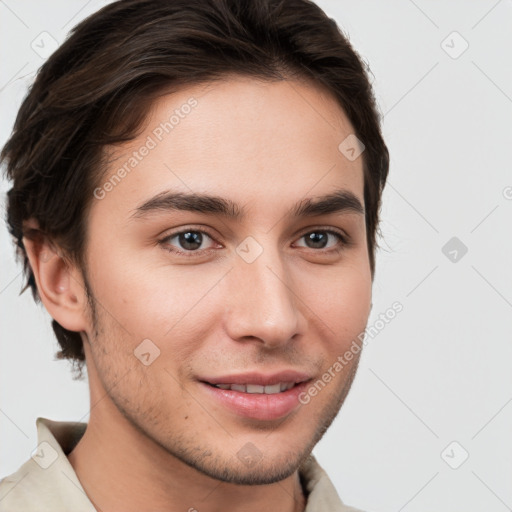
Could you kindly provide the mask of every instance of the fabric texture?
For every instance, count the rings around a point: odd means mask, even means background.
[[[37,448],[28,460],[14,473],[0,480],[0,512],[97,512],[89,499],[67,457],[83,435],[87,426],[87,423],[55,421],[38,416],[36,423],[38,438]],[[327,474],[320,466],[312,454],[299,469],[300,478],[307,500],[305,512],[364,512],[359,509],[347,506],[341,500]]]

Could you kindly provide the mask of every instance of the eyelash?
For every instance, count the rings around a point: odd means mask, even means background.
[[[218,243],[215,239],[209,232],[202,229],[196,229],[189,227],[189,228],[172,233],[167,235],[159,241],[159,244],[168,252],[181,256],[193,258],[203,256],[204,254],[216,250],[214,249],[208,249],[189,251],[178,250],[166,243],[171,239],[182,234],[190,232],[205,234],[214,242]],[[325,253],[330,254],[330,253],[337,254],[352,244],[347,235],[336,230],[315,228],[302,234],[299,238],[300,239],[311,233],[317,233],[319,232],[331,234],[337,236],[341,243],[335,248],[325,250],[321,249],[316,250],[312,249],[315,252]]]

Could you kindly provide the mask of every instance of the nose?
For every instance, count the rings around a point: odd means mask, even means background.
[[[235,267],[229,274],[229,295],[225,318],[226,328],[231,338],[241,342],[251,340],[256,340],[267,348],[271,349],[281,347],[304,334],[306,320],[301,311],[304,307],[304,297],[300,297],[300,293],[294,284],[289,272],[284,265],[277,249],[273,250],[266,248],[260,256],[252,263],[248,263],[241,258],[236,258]]]

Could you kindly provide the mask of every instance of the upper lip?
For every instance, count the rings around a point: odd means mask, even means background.
[[[201,378],[200,380],[214,385],[219,384],[252,384],[264,386],[274,385],[280,383],[287,382],[300,383],[311,379],[310,375],[306,373],[293,370],[285,370],[276,373],[268,374],[264,374],[256,372],[251,372],[240,374],[234,374],[215,377],[209,377]]]

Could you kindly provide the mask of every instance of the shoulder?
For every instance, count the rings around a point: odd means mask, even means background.
[[[37,446],[28,459],[13,473],[0,479],[0,512],[58,512],[71,509],[75,512],[95,512],[93,505],[88,499],[63,449],[67,450],[84,430],[84,425],[71,422],[57,422],[41,417],[36,420],[38,436]]]
[[[31,466],[34,462],[30,459],[15,472],[0,479],[0,512],[6,512],[27,511],[32,510],[30,507],[35,488],[33,478]]]

